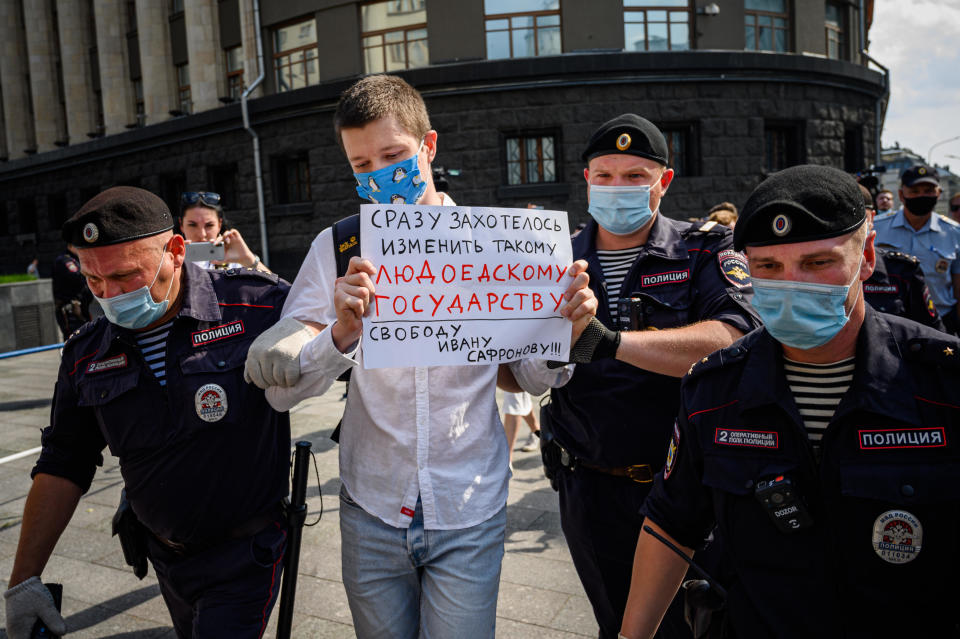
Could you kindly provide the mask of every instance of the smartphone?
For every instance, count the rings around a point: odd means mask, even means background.
[[[33,628],[31,634],[31,639],[59,639],[60,635],[52,634],[42,621],[38,619]],[[45,585],[50,592],[54,599],[56,610],[62,611],[62,585],[57,583],[46,583]]]
[[[194,262],[207,261],[222,261],[224,258],[224,244],[215,244],[211,242],[192,242],[186,245],[186,260]]]

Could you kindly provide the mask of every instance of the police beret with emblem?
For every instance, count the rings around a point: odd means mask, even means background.
[[[123,186],[108,189],[91,198],[62,227],[62,237],[66,242],[80,248],[89,248],[111,245],[152,236],[173,229],[173,218],[166,204],[158,196],[139,188]]]
[[[854,231],[862,225],[866,216],[863,196],[855,179],[843,171],[829,167],[813,165],[800,165],[779,171],[760,184],[751,194],[743,208],[734,230],[734,248],[741,251],[746,246],[761,246],[805,242],[837,237]]]
[[[627,154],[650,159],[666,166],[669,154],[666,141],[660,130],[651,122],[635,114],[626,113],[606,122],[594,132],[581,156],[585,163],[596,157],[611,154]]]
[[[927,183],[939,185],[939,173],[935,168],[925,165],[915,165],[905,170],[901,175],[901,184],[904,186],[912,186],[919,183]]]

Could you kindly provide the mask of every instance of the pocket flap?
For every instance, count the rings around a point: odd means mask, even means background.
[[[219,372],[233,369],[242,366],[245,362],[251,340],[244,340],[216,346],[189,353],[180,359],[180,367],[183,374],[187,375],[196,373]]]
[[[960,501],[956,486],[960,481],[960,463],[952,463],[940,465],[927,464],[845,465],[840,468],[841,489],[843,496],[880,500],[890,502],[926,503],[950,501]]]
[[[92,379],[89,377],[82,380],[78,386],[78,406],[98,406],[105,405],[121,395],[137,387],[139,380],[139,369],[127,370],[120,374],[108,375]]]

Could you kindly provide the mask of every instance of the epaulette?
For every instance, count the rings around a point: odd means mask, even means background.
[[[883,250],[883,254],[884,258],[890,258],[895,260],[907,262],[913,264],[919,264],[919,259],[912,255],[898,251],[888,250]]]
[[[694,377],[701,375],[735,361],[739,360],[746,354],[748,349],[740,344],[735,344],[726,348],[713,352],[699,360],[693,363],[687,373],[687,376]]]
[[[954,227],[960,228],[960,222],[958,222],[949,217],[942,214],[938,214],[940,221]]]
[[[247,277],[264,280],[271,283],[276,284],[280,277],[276,274],[258,270],[254,268],[244,267],[240,268],[231,268],[223,271],[224,275],[230,277]]]
[[[65,339],[63,348],[65,348],[73,342],[77,338],[87,334],[94,330],[102,318],[97,318],[82,325]]]
[[[904,353],[904,359],[960,370],[960,343],[955,339],[951,340],[925,336],[912,338],[907,341]]]

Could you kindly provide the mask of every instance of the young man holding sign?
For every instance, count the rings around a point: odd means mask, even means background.
[[[418,637],[493,638],[505,526],[505,506],[509,474],[506,444],[495,401],[498,372],[508,367],[494,365],[364,368],[363,316],[370,316],[375,302],[376,266],[370,260],[353,257],[344,276],[337,278],[331,229],[318,234],[294,284],[280,323],[260,340],[247,362],[247,373],[276,406],[292,407],[302,398],[322,394],[343,371],[352,370],[340,446],[343,579],[358,637]],[[431,129],[423,99],[407,82],[392,76],[379,75],[364,78],[343,93],[335,115],[335,130],[357,180],[357,193],[373,202],[418,204],[425,207],[455,206],[449,197],[434,190],[430,165],[437,151],[437,132]],[[580,261],[567,268],[566,302],[558,312],[572,321],[572,341],[576,340],[596,311],[596,300],[587,285],[586,263]],[[510,363],[509,368],[529,392],[542,393],[548,386],[526,381],[532,377],[560,384],[571,374],[565,367],[548,373],[542,359]]]

